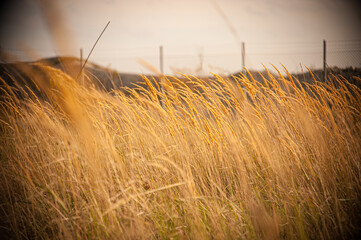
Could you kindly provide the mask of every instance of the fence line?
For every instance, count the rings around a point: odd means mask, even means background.
[[[162,44],[162,50],[158,49],[159,47],[144,46],[138,48],[134,47],[124,48],[120,47],[110,48],[107,46],[98,46],[89,60],[102,65],[109,66],[119,71],[141,73],[147,73],[148,70],[141,66],[136,59],[140,58],[155,66],[159,66],[160,71],[166,74],[171,74],[176,71],[183,70],[187,73],[205,73],[209,72],[224,73],[232,73],[241,71],[243,67],[256,70],[263,70],[262,63],[269,67],[271,63],[277,66],[281,66],[280,63],[284,64],[290,72],[301,72],[301,64],[312,69],[320,69],[337,66],[341,68],[352,67],[356,67],[361,68],[361,39],[359,40],[341,40],[325,41],[327,47],[324,52],[322,41],[312,41],[304,42],[300,41],[288,42],[244,42],[241,49],[234,44],[229,44],[207,45],[202,46],[196,45],[172,45]],[[32,60],[25,53],[18,49],[3,49],[21,60]],[[48,57],[57,53],[52,49],[37,49],[36,53],[41,56]],[[84,53],[89,52],[89,49],[83,48]],[[79,49],[73,52],[79,53]],[[326,58],[323,56],[326,52]]]

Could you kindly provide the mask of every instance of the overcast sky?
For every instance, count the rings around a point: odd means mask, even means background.
[[[159,63],[159,46],[164,45],[165,60],[165,73],[169,74],[174,70],[196,69],[203,62],[203,71],[236,71],[241,68],[241,49],[238,43],[245,42],[246,50],[246,67],[257,68],[262,64],[277,63],[281,62],[294,71],[300,63],[310,67],[321,67],[322,40],[326,39],[335,50],[334,57],[331,52],[330,58],[334,65],[338,64],[355,65],[361,67],[361,10],[359,1],[354,0],[53,0],[57,11],[51,11],[45,0],[14,0],[7,3],[2,0],[0,20],[0,44],[2,49],[23,59],[30,59],[53,56],[57,54],[79,56],[79,49],[84,48],[84,55],[88,54],[93,44],[108,21],[110,25],[98,43],[90,60],[95,62],[124,72],[147,73],[147,69],[138,63],[136,59],[141,58],[158,67]],[[337,50],[353,53],[351,55],[339,56]],[[49,24],[49,15],[54,17]],[[68,44],[60,44],[59,40]]]

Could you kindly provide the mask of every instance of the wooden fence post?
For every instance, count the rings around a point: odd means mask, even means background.
[[[327,78],[327,69],[326,54],[326,42],[327,41],[323,40],[323,80],[326,84]]]
[[[81,70],[80,75],[82,86],[84,86],[84,85],[83,70],[82,72],[83,68],[83,50],[84,49],[80,48],[80,72]]]
[[[161,45],[159,49],[160,59],[160,72],[163,76],[164,73],[163,64],[163,46]]]
[[[242,42],[242,72],[245,72],[245,68],[244,70],[245,66],[245,42]]]

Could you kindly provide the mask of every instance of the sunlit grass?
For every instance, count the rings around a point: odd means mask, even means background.
[[[189,75],[183,78],[163,77],[158,83],[151,79],[144,78],[144,83],[134,88],[115,91],[111,94],[78,85],[74,80],[60,71],[44,66],[49,84],[42,88],[50,102],[39,99],[34,95],[24,99],[18,99],[9,86],[2,89],[1,142],[1,190],[6,227],[18,238],[63,239],[150,239],[154,238],[203,239],[315,239],[352,238],[358,234],[360,217],[361,91],[340,77],[332,76],[327,84],[318,82],[302,85],[288,73],[288,80],[281,76],[265,75],[263,84],[241,75],[228,79],[216,75],[214,79],[198,79]]]

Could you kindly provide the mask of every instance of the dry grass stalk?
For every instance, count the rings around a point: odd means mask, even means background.
[[[47,75],[43,91],[47,92],[51,103],[34,97],[20,100],[6,84],[2,86],[1,143],[1,208],[6,225],[17,238],[63,239],[78,238],[140,239],[159,238],[191,238],[294,239],[348,237],[356,237],[360,218],[361,100],[361,91],[340,77],[332,76],[337,85],[320,83],[303,87],[287,72],[288,79],[281,77],[280,81],[270,74],[263,84],[242,75],[227,79],[215,76],[216,80],[205,81],[186,75],[186,81],[165,76],[159,87],[144,77],[145,86],[115,92],[111,95],[81,86],[60,71],[44,67]]]

